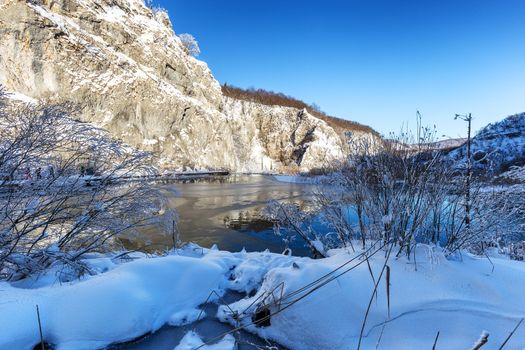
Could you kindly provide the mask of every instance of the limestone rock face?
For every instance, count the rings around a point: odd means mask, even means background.
[[[267,162],[273,162],[273,166],[280,165],[291,166],[295,164],[301,165],[304,170],[319,167],[333,160],[340,159],[344,156],[342,142],[334,130],[323,121],[311,115],[305,110],[298,110],[294,108],[275,106],[268,106],[255,103],[228,98],[224,98],[223,113],[233,119],[237,116],[243,116],[236,123],[235,135],[243,135],[243,129],[255,131],[250,135],[245,135],[243,144],[252,144],[252,162],[257,155],[260,149],[270,159],[262,160],[261,168],[268,169]]]
[[[283,166],[295,164],[305,170],[320,166],[331,160],[343,157],[344,141],[331,127],[306,111],[276,106],[266,106],[224,97],[219,84],[214,78],[206,64],[188,55],[165,13],[148,9],[141,0],[0,0],[0,83],[9,90],[34,98],[54,102],[73,101],[83,108],[79,118],[107,129],[116,137],[133,146],[155,152],[161,165],[172,168],[226,168],[236,171],[278,170]]]

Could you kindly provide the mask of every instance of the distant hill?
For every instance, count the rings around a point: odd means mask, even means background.
[[[450,138],[452,139],[447,139],[434,142],[428,145],[431,147],[429,148],[442,150],[449,149],[454,149],[459,147],[463,145],[467,140],[467,138]]]
[[[357,122],[331,116],[320,110],[318,106],[312,105],[298,99],[285,94],[261,89],[244,89],[226,84],[221,85],[223,95],[236,99],[254,102],[261,104],[272,106],[278,106],[289,107],[299,109],[307,109],[309,113],[324,121],[333,128],[340,132],[349,131],[355,131],[374,134],[375,136],[380,137],[378,132],[369,126],[361,124]]]
[[[474,171],[480,174],[493,175],[498,175],[509,170],[512,166],[521,166],[525,165],[525,113],[520,113],[506,118],[499,122],[493,123],[488,125],[478,132],[472,140],[471,147],[472,156],[471,158]],[[463,145],[451,151],[448,155],[455,163],[456,168],[464,167],[467,150],[467,144]]]

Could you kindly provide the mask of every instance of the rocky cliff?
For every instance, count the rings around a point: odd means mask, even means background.
[[[327,123],[302,110],[277,106],[270,106],[224,97],[219,84],[212,75],[206,64],[188,55],[180,40],[175,34],[166,13],[149,9],[141,0],[44,0],[38,1],[0,0],[0,83],[9,90],[34,98],[48,100],[52,102],[73,101],[82,107],[81,118],[108,129],[114,136],[136,147],[154,151],[161,165],[172,168],[227,168],[236,171],[277,170],[282,167],[298,165],[304,170],[324,165],[332,160],[343,157],[345,140]]]

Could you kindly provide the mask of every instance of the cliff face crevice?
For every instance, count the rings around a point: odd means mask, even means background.
[[[223,97],[219,83],[214,78],[206,64],[188,55],[180,40],[175,34],[165,13],[152,11],[139,0],[44,0],[38,1],[0,0],[0,83],[9,90],[34,98],[57,102],[70,101],[82,106],[82,119],[108,129],[114,136],[133,146],[155,152],[160,165],[172,168],[227,168],[236,171],[278,170],[279,167],[296,164],[305,169],[321,166],[328,161],[344,156],[344,141],[331,127],[305,110],[265,105]]]

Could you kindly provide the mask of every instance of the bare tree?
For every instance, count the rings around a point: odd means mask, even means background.
[[[110,138],[106,132],[87,123],[82,123],[72,118],[78,110],[70,104],[55,105],[35,104],[12,105],[0,90],[0,272],[3,279],[18,279],[43,270],[57,263],[64,264],[80,274],[84,268],[80,260],[88,252],[106,250],[118,244],[116,237],[124,233],[130,234],[157,212],[162,204],[145,182],[131,182],[122,180],[130,175],[148,174],[153,169],[148,164],[149,154],[137,151]]]
[[[183,45],[187,51],[189,55],[196,57],[197,56],[201,53],[199,46],[197,41],[193,35],[187,33],[183,33],[183,34],[178,35]]]

